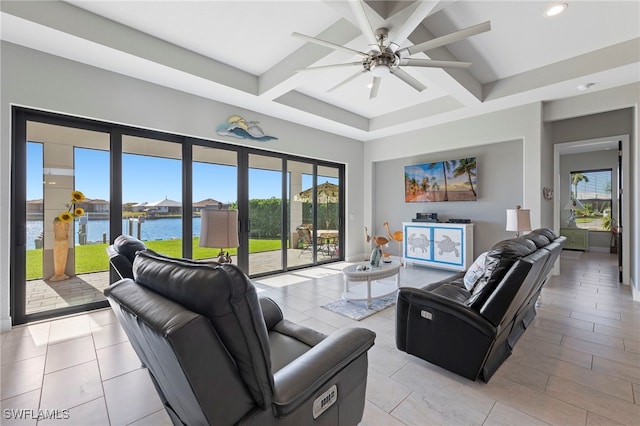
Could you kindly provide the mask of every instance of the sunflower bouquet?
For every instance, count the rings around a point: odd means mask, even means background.
[[[59,214],[54,220],[63,222],[67,223],[73,221],[74,218],[84,216],[85,212],[84,209],[80,207],[76,207],[76,204],[81,202],[85,200],[85,195],[80,191],[72,191],[71,196],[71,200],[69,204],[65,204],[68,210]]]

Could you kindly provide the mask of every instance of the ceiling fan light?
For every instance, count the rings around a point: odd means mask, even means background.
[[[390,69],[388,65],[384,64],[375,64],[371,67],[371,71],[374,77],[383,77],[389,74],[390,73]]]
[[[567,3],[560,3],[550,6],[545,12],[545,16],[550,17],[555,16],[561,13],[565,10],[567,9],[568,5]]]

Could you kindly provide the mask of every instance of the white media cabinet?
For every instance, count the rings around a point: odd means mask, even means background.
[[[403,222],[404,239],[403,244],[403,254],[405,265],[409,263],[443,269],[458,271],[467,270],[473,261],[473,224],[440,223],[430,222]]]

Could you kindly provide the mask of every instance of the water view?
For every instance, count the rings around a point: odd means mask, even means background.
[[[141,239],[146,241],[153,240],[159,240],[180,239],[182,235],[182,222],[178,216],[174,218],[162,218],[144,221],[141,226]],[[104,237],[108,242],[109,236],[109,220],[89,220],[86,225],[87,239],[87,244],[94,243],[102,243]],[[43,221],[39,220],[29,220],[27,223],[27,249],[35,249],[36,245],[35,241],[43,231]],[[200,217],[193,217],[193,236],[199,236],[201,220]],[[122,233],[129,234],[129,220],[125,218],[122,222]],[[76,221],[75,226],[75,245],[79,244],[79,225]],[[132,235],[137,236],[137,223],[134,222]]]

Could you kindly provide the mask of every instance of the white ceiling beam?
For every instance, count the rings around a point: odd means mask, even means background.
[[[258,80],[256,76],[156,38],[113,21],[106,19],[67,3],[50,1],[36,2],[31,1],[21,2],[0,2],[3,18],[2,38],[18,44],[44,51],[58,50],[61,56],[70,57],[62,53],[66,47],[46,38],[37,40],[25,27],[11,26],[12,16],[20,19],[23,24],[28,23],[82,40],[168,67],[223,85],[252,94],[257,94]],[[71,56],[70,59],[82,61],[82,59]],[[76,52],[80,56],[84,52]]]
[[[369,131],[369,120],[366,118],[349,111],[329,104],[296,91],[291,91],[274,100],[274,102],[307,112],[316,116],[325,118],[360,130]]]
[[[411,8],[411,12],[410,15],[401,17],[401,24],[395,28],[389,28],[389,40],[391,43],[390,48],[395,52],[417,27],[421,25],[425,18],[431,14],[439,2],[437,1],[417,1],[415,7]]]
[[[336,51],[335,50],[308,42],[279,62],[264,73],[259,78],[259,97],[274,99],[295,88],[297,84],[297,75],[296,70],[305,68],[313,64]],[[324,31],[317,35],[306,34],[342,45],[346,44],[360,35],[358,30],[355,26],[345,19],[341,19]]]
[[[579,78],[612,69],[640,63],[640,37],[600,49],[555,63],[493,82],[485,85],[485,97],[487,101],[494,100],[541,88],[566,81]]]
[[[471,70],[463,69],[439,69],[431,70],[429,77],[432,83],[441,87],[454,98],[466,105],[480,104],[483,100],[483,94],[482,85],[472,74],[473,64]],[[416,44],[435,38],[435,36],[423,25],[419,25],[416,29],[409,37],[409,41]],[[432,59],[457,61],[459,59],[455,57],[444,47],[440,47],[427,52],[426,57]]]

